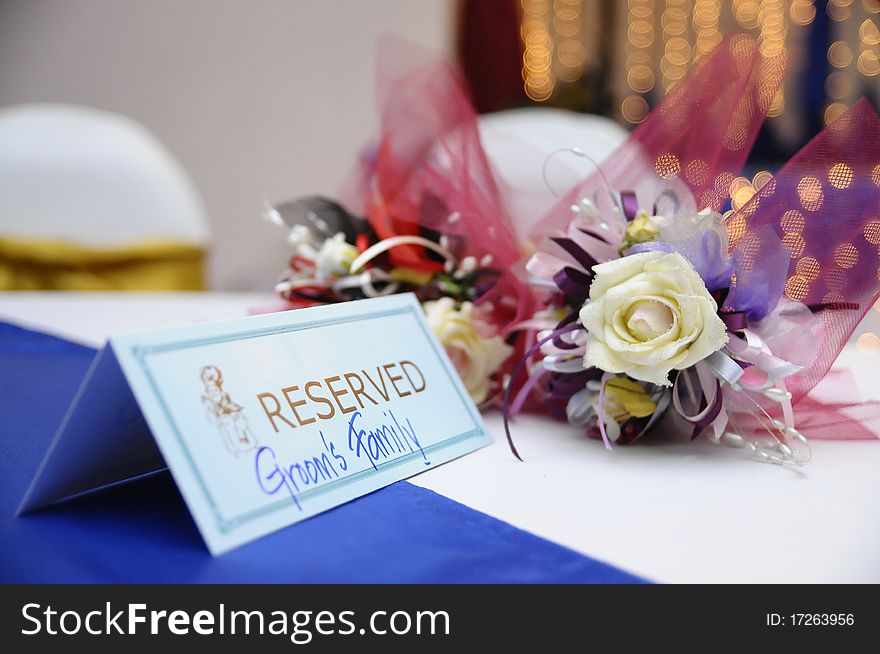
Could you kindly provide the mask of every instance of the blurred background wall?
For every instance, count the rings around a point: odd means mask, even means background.
[[[155,134],[182,164],[202,199],[213,236],[208,281],[212,288],[268,290],[290,251],[277,230],[260,218],[264,204],[311,193],[333,194],[377,125],[374,104],[374,55],[378,35],[388,31],[460,60],[477,109],[482,113],[522,107],[549,107],[605,116],[633,129],[730,29],[760,37],[764,56],[786,55],[790,66],[742,177],[728,191],[734,204],[743,204],[755,190],[747,177],[773,170],[861,95],[880,106],[880,0],[60,0],[0,0],[0,108],[35,102],[66,102],[130,116]],[[617,138],[614,127],[605,123],[605,131]]]
[[[213,234],[209,285],[224,289],[270,289],[290,252],[277,229],[260,218],[264,202],[281,200],[312,192],[334,193],[357,154],[375,130],[373,55],[378,34],[392,31],[440,52],[452,52],[455,4],[449,0],[260,0],[256,3],[243,0],[0,0],[0,107],[33,102],[61,102],[79,104],[128,115],[148,128],[166,145],[187,170],[202,197]]]

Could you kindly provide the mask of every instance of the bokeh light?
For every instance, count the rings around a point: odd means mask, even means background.
[[[874,332],[866,332],[858,337],[856,344],[857,351],[862,354],[873,356],[880,354],[880,338]]]

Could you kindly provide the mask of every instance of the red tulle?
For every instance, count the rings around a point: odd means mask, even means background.
[[[381,130],[377,144],[364,153],[346,185],[341,200],[351,211],[368,216],[380,238],[401,234],[437,233],[447,235],[458,258],[474,256],[481,266],[500,270],[500,280],[477,302],[491,313],[490,320],[498,332],[532,315],[534,304],[532,292],[511,270],[521,258],[515,232],[504,207],[495,176],[482,148],[477,126],[477,116],[469,100],[464,81],[456,67],[447,61],[437,60],[411,44],[389,37],[381,42],[379,56],[379,90]],[[418,267],[426,260],[416,246],[405,246],[391,251],[394,264]]]
[[[728,195],[730,181],[740,172],[784,75],[785,57],[763,57],[756,42],[746,35],[737,34],[728,37],[693,67],[687,77],[671,88],[664,100],[617,150],[600,165],[614,191],[635,191],[640,207],[650,210],[665,190],[673,191],[682,203],[681,210],[694,211],[709,207],[720,210]],[[571,219],[569,207],[583,197],[596,198],[601,208],[608,210],[611,205],[600,175],[594,174],[572,187],[565,196],[531,231],[535,242],[566,227]]]
[[[880,290],[880,203],[880,118],[867,101],[863,98],[818,135],[794,157],[738,212],[727,221],[731,247],[746,265],[760,271],[769,249],[779,249],[779,240],[764,235],[774,232],[791,253],[784,293],[791,299],[807,305],[814,312],[808,326],[810,347],[798,348],[798,352],[773,352],[803,365],[804,371],[785,379],[796,401],[805,396],[825,375],[859,322],[878,297]]]

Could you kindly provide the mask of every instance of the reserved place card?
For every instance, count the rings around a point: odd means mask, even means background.
[[[21,505],[19,513],[169,468],[212,554],[219,553],[474,450],[490,442],[485,426],[445,353],[433,335],[413,294],[386,297],[171,329],[111,337],[95,361]]]

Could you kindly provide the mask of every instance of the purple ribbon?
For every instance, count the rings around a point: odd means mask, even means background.
[[[553,338],[553,345],[559,349],[568,350],[578,349],[579,345],[578,344],[565,341],[561,338],[562,333],[557,333]],[[556,325],[556,330],[573,323],[578,319],[579,315],[578,311],[572,311],[562,320]]]
[[[544,344],[560,335],[584,328],[579,324],[575,323],[559,327],[545,337],[537,341],[523,356],[517,363],[511,373],[510,379],[505,389],[504,393],[502,409],[504,427],[507,440],[511,451],[518,460],[523,461],[513,442],[509,427],[510,407],[510,393],[515,379],[517,378],[528,361]]]
[[[724,311],[719,313],[719,316],[726,326],[728,331],[733,332],[744,331],[748,326],[749,322],[747,312],[743,311]]]
[[[632,221],[635,217],[638,210],[638,204],[635,193],[631,191],[622,191],[620,194],[621,204],[627,221]]]
[[[566,237],[551,237],[551,240],[562,248],[576,260],[585,270],[589,270],[598,263],[596,260],[576,244],[574,240]]]
[[[589,236],[609,245],[612,244],[608,237],[592,231],[582,228],[578,228],[578,231]]]
[[[723,406],[723,399],[720,381],[715,379],[715,391],[711,407],[706,411],[707,401],[705,395],[701,387],[699,392],[700,396],[699,409],[696,415],[701,417],[695,419],[694,416],[689,416],[679,411],[679,415],[686,421],[695,426],[695,430],[692,438],[696,438],[703,429],[713,423],[720,413]],[[679,392],[677,387],[682,378],[682,375],[687,373],[681,372],[676,379],[673,393]],[[705,411],[705,415],[701,415]]]
[[[586,273],[573,267],[567,266],[553,275],[553,281],[562,293],[582,303],[589,295],[589,289],[591,281],[591,277]]]
[[[720,380],[715,379],[715,391],[713,399],[712,407],[704,418],[692,423],[701,430],[713,423],[720,413],[723,406],[723,398]]]
[[[583,389],[587,382],[600,376],[594,371],[585,369],[583,372],[571,373],[553,373],[550,378],[548,385],[549,398],[555,400],[568,400],[577,392]]]

